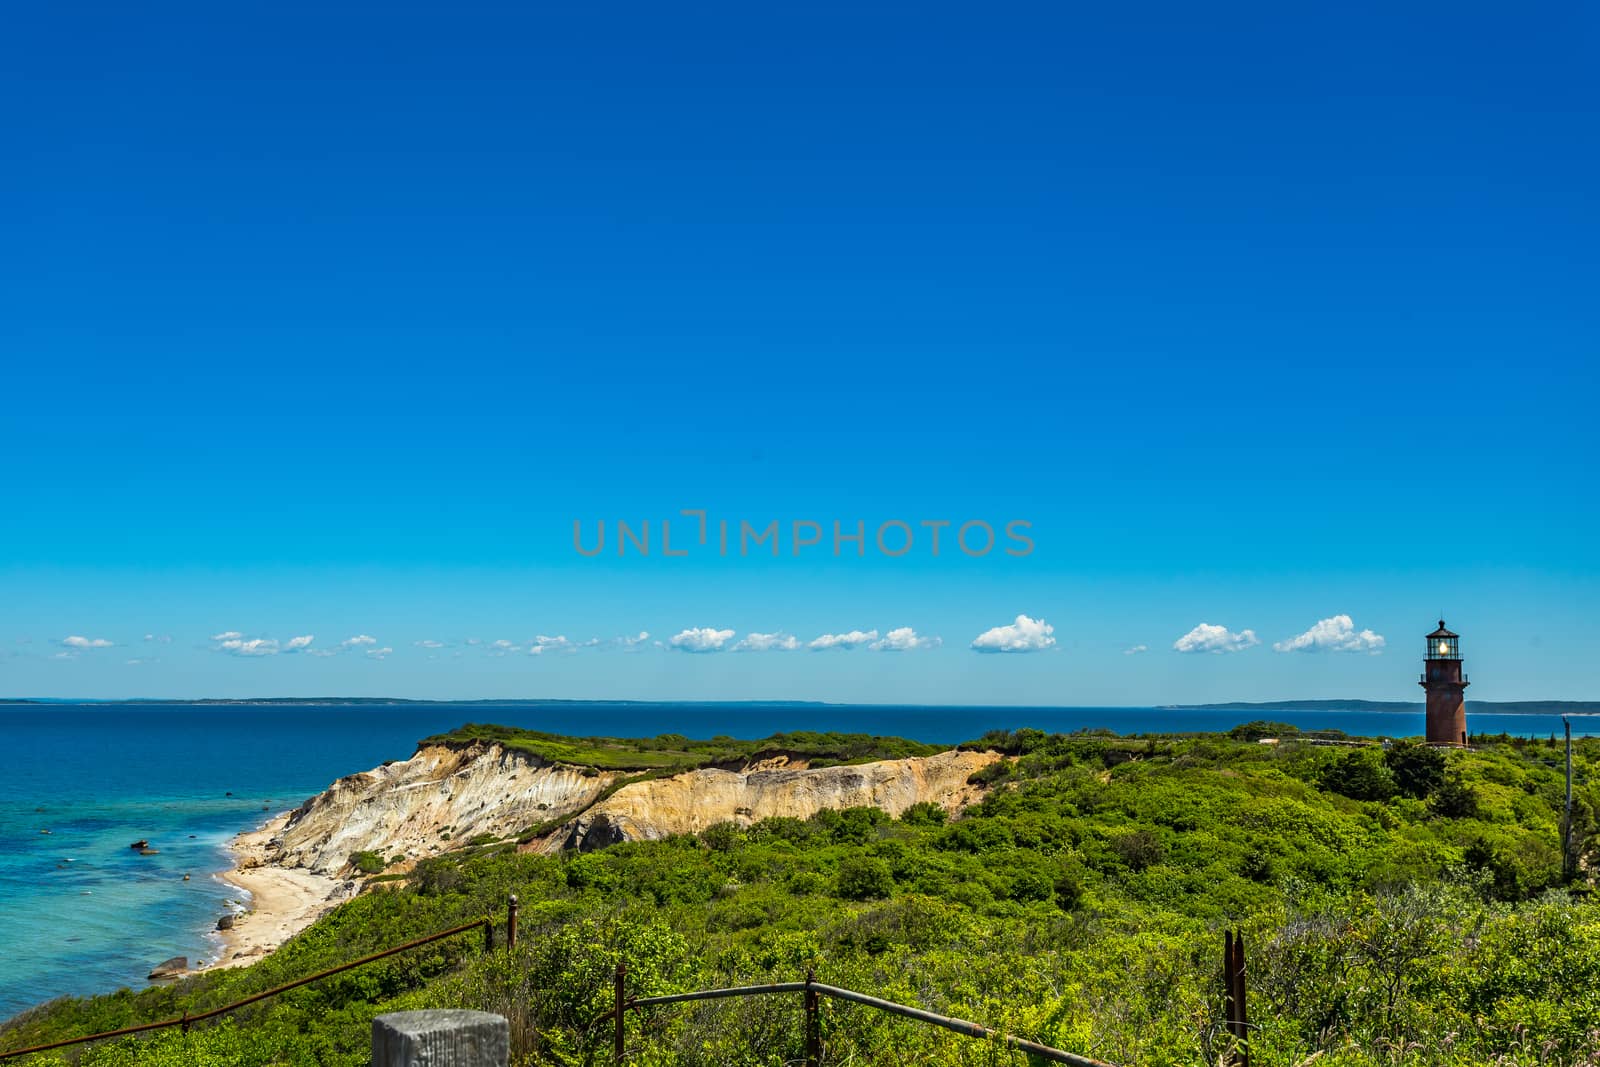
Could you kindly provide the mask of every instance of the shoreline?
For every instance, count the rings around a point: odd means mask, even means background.
[[[221,947],[214,962],[194,973],[249,965],[261,960],[354,893],[342,892],[350,883],[302,868],[287,868],[272,865],[267,858],[268,843],[286,825],[290,812],[282,812],[255,830],[238,834],[227,847],[235,859],[230,869],[214,873],[213,878],[242,891],[248,899],[248,906],[233,908],[234,922],[229,930],[213,930],[208,936],[218,939]]]

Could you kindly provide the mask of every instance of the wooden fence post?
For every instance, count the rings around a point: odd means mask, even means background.
[[[485,953],[493,952],[494,944],[494,933],[493,922],[491,918],[486,918],[483,922],[484,949]]]
[[[614,1055],[617,1063],[622,1063],[625,1053],[626,962],[619,962],[616,968],[614,982],[614,995],[615,999],[614,1014],[615,1019],[614,1040]]]
[[[1242,1067],[1249,1067],[1249,1046],[1248,1015],[1246,999],[1246,969],[1243,935],[1230,930],[1225,933],[1224,971],[1226,1032],[1233,1038],[1228,1058]]]
[[[510,894],[507,913],[507,931],[506,940],[508,950],[514,950],[517,944],[518,922],[518,911],[519,903],[516,894]]]
[[[814,969],[807,969],[806,982],[808,987],[804,993],[804,1002],[806,1053],[807,1067],[820,1067],[821,1057],[820,1012],[820,994],[810,987],[817,981]]]

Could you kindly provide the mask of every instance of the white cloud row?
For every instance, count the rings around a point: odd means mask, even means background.
[[[687,627],[666,640],[651,641],[649,631],[606,639],[595,637],[579,640],[563,635],[539,635],[530,640],[468,638],[460,643],[497,656],[516,654],[539,656],[573,653],[588,649],[615,649],[630,652],[650,647],[696,654],[724,652],[854,651],[904,652],[942,647],[942,639],[905,625],[882,633],[876,628],[823,633],[807,641],[785,631],[749,632],[737,639],[733,628]],[[315,647],[315,636],[307,633],[282,640],[231,630],[211,635],[212,651],[243,657],[263,657],[300,653],[319,658],[349,653],[383,660],[395,651],[368,633],[355,634],[328,647]],[[1386,638],[1370,629],[1357,629],[1350,614],[1338,614],[1320,620],[1304,632],[1273,643],[1276,652],[1330,652],[1380,654],[1386,646]],[[1052,624],[1020,613],[1012,622],[987,629],[970,641],[969,649],[986,654],[1016,654],[1048,651],[1058,647]],[[1242,651],[1262,643],[1254,629],[1231,630],[1227,626],[1203,621],[1175,640],[1171,649],[1185,654],[1224,654]],[[74,634],[60,639],[57,658],[73,658],[88,652],[117,646],[111,639]],[[413,642],[414,647],[432,652],[457,647],[451,642],[424,638]],[[1122,650],[1128,657],[1149,652],[1147,644],[1137,644]],[[145,643],[168,644],[172,637],[146,633]]]
[[[284,654],[304,654],[315,657],[329,657],[344,652],[361,652],[371,659],[382,659],[393,653],[392,647],[379,647],[375,638],[363,633],[343,640],[334,648],[314,648],[315,635],[309,634],[293,636],[281,642],[274,638],[249,636],[242,632],[229,630],[211,636],[212,651],[242,657],[263,657]]]
[[[712,625],[694,625],[671,636],[662,646],[683,653],[793,653],[803,648],[814,653],[847,652],[860,648],[877,653],[905,653],[944,645],[944,639],[923,634],[906,624],[882,634],[876,630],[843,630],[837,633],[819,633],[808,642],[780,630],[765,634],[754,629],[736,642],[733,631]]]
[[[878,629],[823,633],[807,642],[785,632],[750,632],[735,642],[735,630],[712,627],[691,627],[683,630],[668,640],[663,647],[673,650],[692,653],[735,652],[786,652],[804,649],[815,652],[865,650],[885,652],[913,651],[941,647],[942,638],[920,635],[911,627],[899,627],[880,635]]]
[[[1386,639],[1368,628],[1357,631],[1350,614],[1339,614],[1319,621],[1303,633],[1274,643],[1272,647],[1276,652],[1346,652],[1378,654],[1385,648]],[[1176,640],[1172,648],[1181,653],[1206,653],[1219,654],[1241,651],[1261,643],[1254,630],[1245,629],[1235,632],[1222,625],[1203,622]],[[1144,646],[1138,646],[1128,652],[1142,651]]]

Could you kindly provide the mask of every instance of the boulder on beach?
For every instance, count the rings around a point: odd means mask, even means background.
[[[151,980],[156,980],[176,978],[182,976],[188,969],[188,958],[184,956],[177,956],[169,959],[155,966],[147,977]]]
[[[234,928],[236,920],[236,916],[230,913],[224,915],[217,920],[216,927],[217,931],[226,931]]]

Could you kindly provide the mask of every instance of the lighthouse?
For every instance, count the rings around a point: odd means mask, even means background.
[[[1470,684],[1463,673],[1458,635],[1446,629],[1444,620],[1440,618],[1438,628],[1426,636],[1426,655],[1423,674],[1420,683],[1426,694],[1425,717],[1425,741],[1431,745],[1464,746],[1467,742],[1464,690]]]

